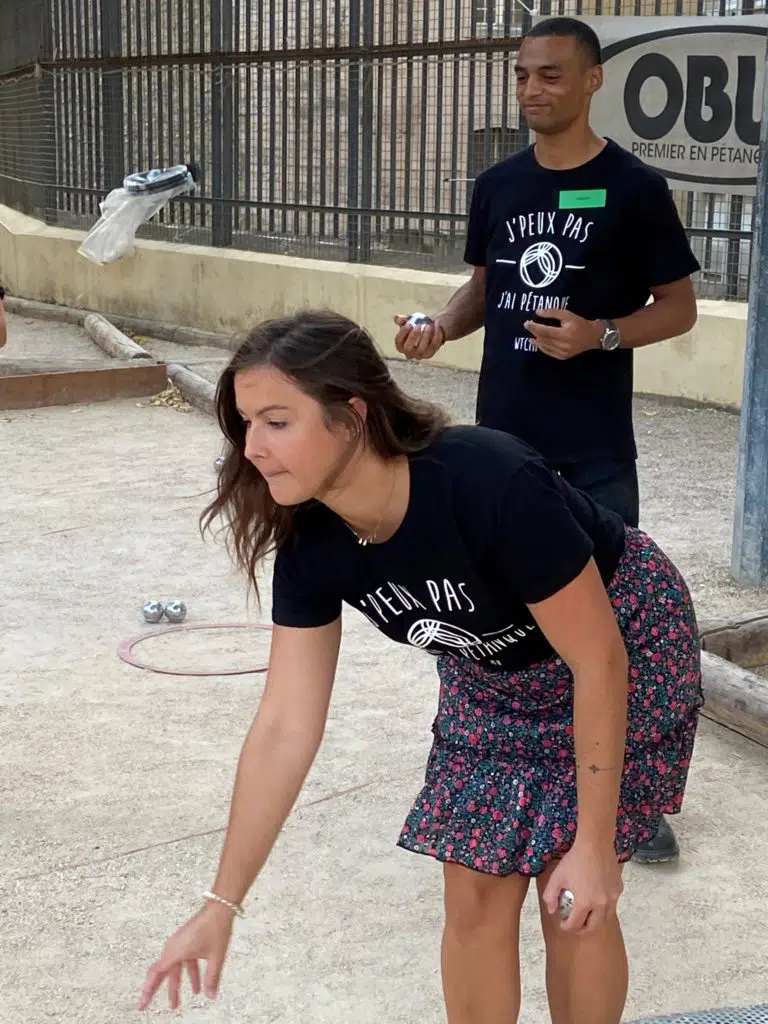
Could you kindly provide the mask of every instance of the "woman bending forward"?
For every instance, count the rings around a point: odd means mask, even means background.
[[[178,1006],[182,967],[200,991],[199,959],[207,962],[203,988],[216,995],[236,912],[260,872],[305,780],[323,736],[339,651],[343,602],[358,609],[387,637],[434,654],[441,687],[425,781],[402,827],[399,846],[443,862],[445,896],[442,973],[448,1024],[515,1024],[519,1010],[519,916],[531,877],[536,879],[547,955],[546,981],[553,1024],[619,1024],[626,995],[628,966],[617,914],[624,861],[655,832],[660,815],[680,812],[702,700],[697,626],[690,596],[680,573],[652,540],[562,481],[535,452],[514,437],[475,426],[448,426],[438,408],[402,393],[366,331],[339,315],[312,311],[262,324],[252,332],[220,379],[217,397],[219,423],[229,444],[215,499],[203,515],[208,526],[221,514],[228,525],[237,561],[253,583],[264,555],[274,548],[273,634],[265,694],[242,750],[218,875],[199,912],[171,938],[148,974],[140,1005],[145,1008],[167,978],[171,1005]],[[563,921],[557,907],[563,889],[574,894],[571,915]]]

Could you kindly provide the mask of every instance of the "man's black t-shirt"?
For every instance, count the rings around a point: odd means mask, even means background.
[[[292,534],[276,555],[273,582],[273,622],[284,626],[311,627],[329,624],[339,616],[343,601],[362,611],[373,624],[392,639],[437,654],[449,653],[475,660],[491,670],[516,670],[551,655],[553,650],[526,607],[550,597],[572,581],[593,557],[606,585],[613,575],[624,547],[624,524],[619,516],[595,503],[548,468],[542,457],[513,436],[476,426],[448,427],[428,448],[410,458],[410,496],[405,518],[393,537],[384,543],[361,546],[345,522],[323,504],[313,502],[298,509]]]
[[[485,340],[477,403],[478,423],[522,437],[554,464],[601,457],[636,458],[632,418],[633,356],[631,349],[590,351],[562,362],[536,350],[523,322],[543,316],[548,308],[565,308],[587,319],[617,319],[634,313],[646,304],[653,288],[690,276],[700,266],[692,253],[665,178],[610,140],[597,156],[580,167],[556,172],[538,164],[532,146],[483,172],[476,180],[470,213],[465,258],[469,264],[486,267]]]

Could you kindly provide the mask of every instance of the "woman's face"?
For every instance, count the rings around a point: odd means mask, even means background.
[[[353,440],[350,429],[342,424],[327,424],[320,404],[300,390],[291,380],[274,368],[265,366],[241,371],[236,374],[234,384],[237,408],[246,425],[244,455],[263,476],[276,503],[283,506],[292,506],[322,495],[348,458]]]

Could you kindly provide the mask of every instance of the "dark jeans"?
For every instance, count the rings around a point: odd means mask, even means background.
[[[559,464],[554,467],[571,485],[587,493],[597,502],[621,515],[627,525],[638,528],[639,514],[639,493],[636,461],[632,459],[614,459],[604,458],[567,464]]]

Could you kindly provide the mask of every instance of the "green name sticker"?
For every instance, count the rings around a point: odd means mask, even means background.
[[[565,209],[601,208],[606,206],[607,189],[595,189],[593,190],[564,190],[559,192],[559,209]]]

